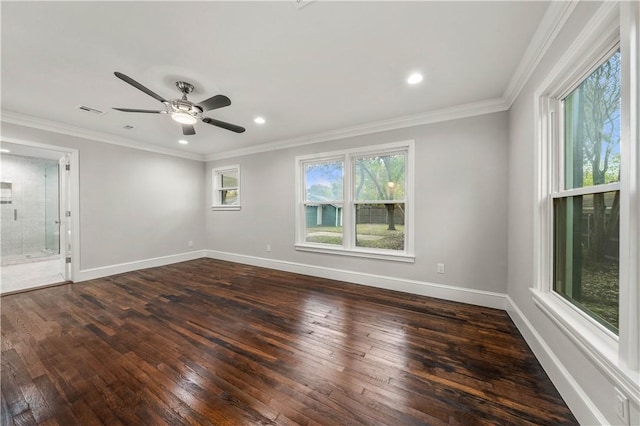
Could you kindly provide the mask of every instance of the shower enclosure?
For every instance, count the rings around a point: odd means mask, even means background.
[[[4,154],[1,157],[0,192],[1,226],[1,244],[0,259],[3,266],[44,260],[60,254],[59,185],[59,161],[50,159]]]

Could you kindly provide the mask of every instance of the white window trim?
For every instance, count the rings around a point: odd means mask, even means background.
[[[229,165],[231,166],[218,167],[212,169],[212,203],[211,210],[241,210],[241,180],[240,165]],[[219,176],[225,172],[236,172],[238,177],[237,176],[238,183],[237,188],[238,194],[237,198],[238,200],[237,204],[231,205],[222,205],[220,197],[220,191],[221,189]]]
[[[295,249],[301,251],[384,260],[413,263],[415,259],[414,250],[414,161],[414,140],[409,140],[378,145],[295,157],[296,200],[295,223]],[[353,176],[351,158],[371,154],[379,154],[399,152],[406,151],[407,155],[405,166],[405,223],[404,227],[405,237],[405,251],[398,251],[357,247],[353,243],[353,237],[350,232],[353,228],[354,219],[350,208],[343,208],[343,246],[334,246],[327,244],[305,242],[305,217],[302,213],[303,209],[305,188],[303,182],[302,164],[314,160],[322,161],[336,159],[344,159],[344,174],[343,203],[344,207],[354,205],[352,194],[353,189],[348,176]]]
[[[630,397],[638,404],[640,394],[639,339],[640,298],[638,288],[638,226],[640,207],[638,188],[640,181],[638,142],[638,56],[640,12],[635,2],[605,2],[596,13],[535,93],[534,118],[536,125],[535,174],[534,215],[534,286],[531,290],[535,304],[606,374]],[[560,165],[553,154],[558,148],[560,129],[554,124],[560,121],[553,115],[560,113],[556,99],[560,99],[589,74],[619,39],[622,58],[622,82],[621,153],[625,153],[621,169],[621,183],[607,185],[607,189],[621,190],[620,245],[620,315],[619,337],[615,335],[579,309],[554,292],[552,288],[552,245],[553,231],[552,212],[553,194],[559,192],[551,176],[559,172]],[[591,188],[563,191],[561,196],[587,194]]]

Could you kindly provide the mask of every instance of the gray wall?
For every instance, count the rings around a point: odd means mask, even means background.
[[[611,424],[620,423],[614,412],[614,393],[613,384],[555,324],[534,304],[530,290],[534,285],[533,242],[534,182],[534,137],[535,133],[534,112],[534,92],[562,56],[600,4],[593,2],[581,2],[534,73],[510,110],[509,119],[510,128],[508,192],[509,206],[508,235],[508,294],[533,327],[592,402],[598,408]],[[576,400],[566,401],[574,408],[582,405],[584,401]],[[545,366],[560,375],[561,371],[554,365],[548,362]]]
[[[184,159],[26,127],[3,123],[2,130],[3,136],[28,141],[78,149],[80,166],[80,266],[82,270],[188,252],[204,248],[204,162]],[[194,241],[194,248],[188,247],[188,240]]]
[[[304,146],[209,162],[207,166],[207,203],[206,224],[207,248],[219,251],[337,269],[502,293],[506,293],[506,270],[507,172],[507,113],[503,112],[464,119],[383,132]],[[415,229],[415,264],[411,264],[295,251],[294,247],[295,187],[295,156],[399,141],[415,139]],[[211,211],[211,168],[240,163],[241,169],[241,211]],[[446,275],[436,274],[437,262],[446,263]],[[272,252],[266,252],[266,244],[271,244]]]

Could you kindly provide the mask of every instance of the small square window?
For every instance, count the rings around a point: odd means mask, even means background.
[[[234,165],[225,167],[215,168],[212,171],[212,180],[213,196],[212,209],[217,210],[240,210],[240,169],[239,165]]]

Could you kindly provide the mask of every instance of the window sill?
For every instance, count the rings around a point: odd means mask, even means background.
[[[618,338],[610,332],[599,326],[559,296],[551,292],[546,292],[530,288],[533,296],[533,300],[536,305],[599,369],[614,381],[619,387],[627,390],[627,395],[637,395],[640,390],[640,386],[637,382],[633,372],[626,371],[619,365],[618,356]]]
[[[360,250],[350,250],[342,248],[323,246],[304,244],[295,244],[295,249],[299,251],[311,252],[336,255],[374,259],[400,262],[411,263],[415,263],[415,256],[403,253],[389,253],[380,251]]]
[[[223,205],[215,205],[211,207],[211,210],[217,211],[215,210],[226,211],[224,210],[234,211],[241,210],[241,206],[239,205],[231,205],[227,206]]]

